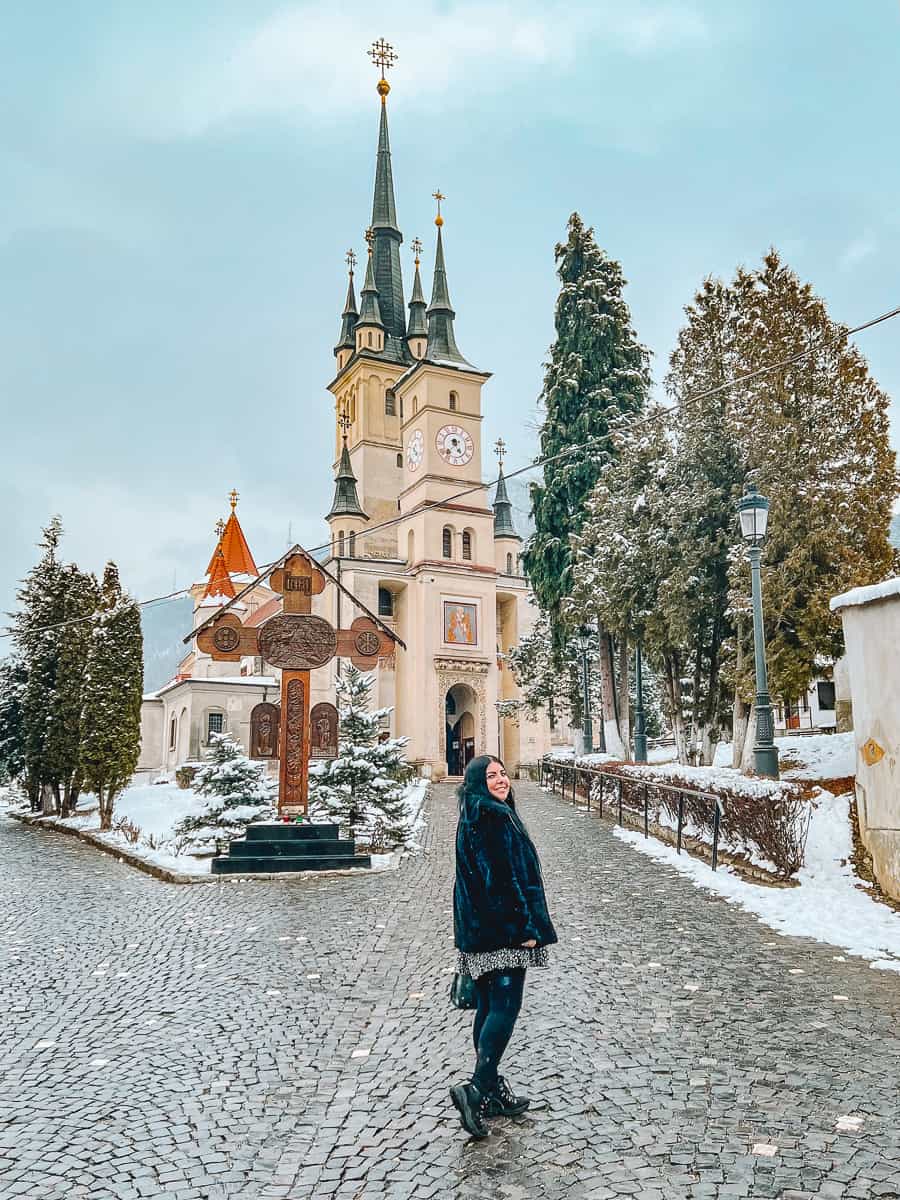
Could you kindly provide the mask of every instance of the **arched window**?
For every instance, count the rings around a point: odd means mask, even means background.
[[[373,344],[373,335],[371,331],[367,331],[367,344],[370,348]]]
[[[402,421],[404,417],[404,406],[402,396],[399,403],[399,414]]]
[[[396,415],[396,394],[392,388],[387,388],[385,392],[385,415]]]
[[[177,719],[175,715],[173,715],[170,722],[169,739],[169,751],[175,751],[177,744]]]
[[[457,410],[458,400],[458,395],[456,391],[451,390],[449,394],[449,408],[454,411]]]
[[[415,395],[412,400],[413,412],[414,416],[418,410],[418,403],[417,398]]]
[[[467,530],[462,533],[462,558],[465,560],[472,560],[472,534]]]
[[[442,533],[442,553],[444,558],[451,559],[453,556],[453,537],[451,527],[444,527]]]
[[[415,560],[415,537],[414,533],[411,529],[408,534],[407,545],[407,563],[412,564]]]
[[[343,557],[345,550],[345,536],[343,531],[338,532],[338,557]]]
[[[354,558],[356,557],[356,536],[355,532],[351,532],[349,536],[349,557]]]
[[[387,588],[379,585],[378,594],[378,615],[384,617],[392,617],[394,612],[393,605],[393,593]]]
[[[398,453],[396,457],[396,464],[398,468],[403,468],[403,457],[402,453]]]
[[[513,572],[513,557],[511,553],[507,553],[506,560],[506,573],[511,575]]]

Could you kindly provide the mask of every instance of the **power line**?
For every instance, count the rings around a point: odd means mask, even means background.
[[[669,406],[660,406],[648,416],[625,421],[604,433],[552,455],[537,459],[505,475],[509,479],[580,452],[600,442],[607,442],[614,433],[625,430],[632,431],[649,425],[662,418],[667,419],[683,408],[714,395],[770,373],[793,365],[830,344],[874,327],[900,315],[900,305],[878,316],[823,340],[794,355],[755,370],[716,386],[672,402]],[[479,491],[485,490],[499,483],[499,474],[496,479],[472,485],[439,501],[427,501],[420,508],[355,533],[358,539],[392,527],[408,519],[425,508],[441,507]],[[142,608],[189,594],[190,588],[183,588],[137,603]],[[41,633],[94,619],[91,617],[80,617],[39,628],[30,632]],[[311,555],[331,548],[332,544],[330,540],[307,551]],[[254,585],[250,584],[224,606],[224,612]],[[278,559],[264,565],[260,574],[264,574],[282,560]],[[13,630],[0,631],[0,638],[13,637]]]

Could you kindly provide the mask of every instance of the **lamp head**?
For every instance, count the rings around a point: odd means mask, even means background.
[[[769,501],[757,491],[756,486],[750,485],[736,506],[739,516],[742,534],[745,539],[755,546],[765,537],[768,519]]]

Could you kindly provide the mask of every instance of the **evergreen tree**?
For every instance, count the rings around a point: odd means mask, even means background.
[[[27,673],[21,659],[13,657],[0,661],[0,783],[19,780],[25,772],[25,749],[23,705]]]
[[[213,748],[210,760],[199,769],[193,779],[192,786],[195,791],[208,798],[201,810],[186,817],[174,829],[177,841],[199,848],[213,846],[217,841],[230,840],[245,835],[247,826],[255,822],[275,819],[276,811],[274,803],[276,789],[274,783],[268,779],[264,764],[248,759],[239,743],[226,733],[211,735]]]
[[[84,785],[97,793],[101,830],[110,830],[115,799],[128,782],[136,768],[140,749],[140,716],[143,676],[140,612],[136,602],[122,591],[116,565],[108,562],[104,573],[99,602],[91,633],[84,678],[81,738],[81,769]]]
[[[569,710],[569,697],[568,676],[561,674],[558,655],[554,655],[548,617],[542,612],[530,633],[519,640],[518,644],[507,652],[507,661],[517,683],[522,691],[525,705],[533,717],[541,709],[546,709],[553,727]]]
[[[638,342],[623,295],[625,283],[620,265],[597,246],[593,233],[575,212],[569,219],[567,242],[557,245],[555,253],[561,285],[555,316],[556,339],[551,348],[541,397],[544,408],[540,445],[542,458],[575,448],[579,451],[543,465],[543,481],[530,486],[535,529],[522,558],[541,610],[548,614],[555,650],[560,653],[567,637],[564,603],[573,588],[571,535],[579,534],[584,517],[584,505],[601,473],[616,453],[609,432],[643,409],[649,388],[648,351]],[[615,675],[611,648],[602,629],[599,638],[608,741],[617,738]]]
[[[353,836],[365,828],[372,848],[384,848],[407,841],[409,832],[405,800],[406,791],[413,772],[405,757],[406,738],[383,737],[382,720],[392,712],[390,708],[368,711],[375,679],[350,664],[337,679],[336,688],[339,713],[339,752],[336,758],[311,765],[309,781],[311,801],[332,819],[349,828]]]

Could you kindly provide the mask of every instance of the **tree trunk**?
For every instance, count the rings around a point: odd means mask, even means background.
[[[688,760],[688,749],[683,710],[680,673],[680,665],[677,654],[673,652],[664,656],[663,663],[664,667],[663,678],[679,763],[686,764]]]
[[[732,748],[732,768],[740,768],[745,743],[747,738],[751,706],[745,702],[739,692],[735,691],[733,707],[732,725],[733,729],[732,737],[733,741]]]
[[[629,682],[629,646],[627,638],[623,635],[618,642],[619,674],[618,678],[619,696],[619,720],[622,740],[625,750],[626,761],[632,761]]]
[[[41,786],[41,809],[42,815],[47,816],[54,815],[57,810],[54,792],[52,784],[44,782]]]
[[[625,748],[623,744],[616,709],[615,674],[609,634],[601,627],[598,632],[599,652],[602,698],[602,713],[607,753],[616,758],[625,759]]]
[[[743,773],[750,773],[754,768],[753,750],[756,739],[756,707],[750,706],[749,716],[745,738],[741,756],[740,767]]]
[[[110,831],[112,826],[113,805],[114,791],[111,786],[105,788],[98,786],[97,792],[100,817],[100,831]]]

